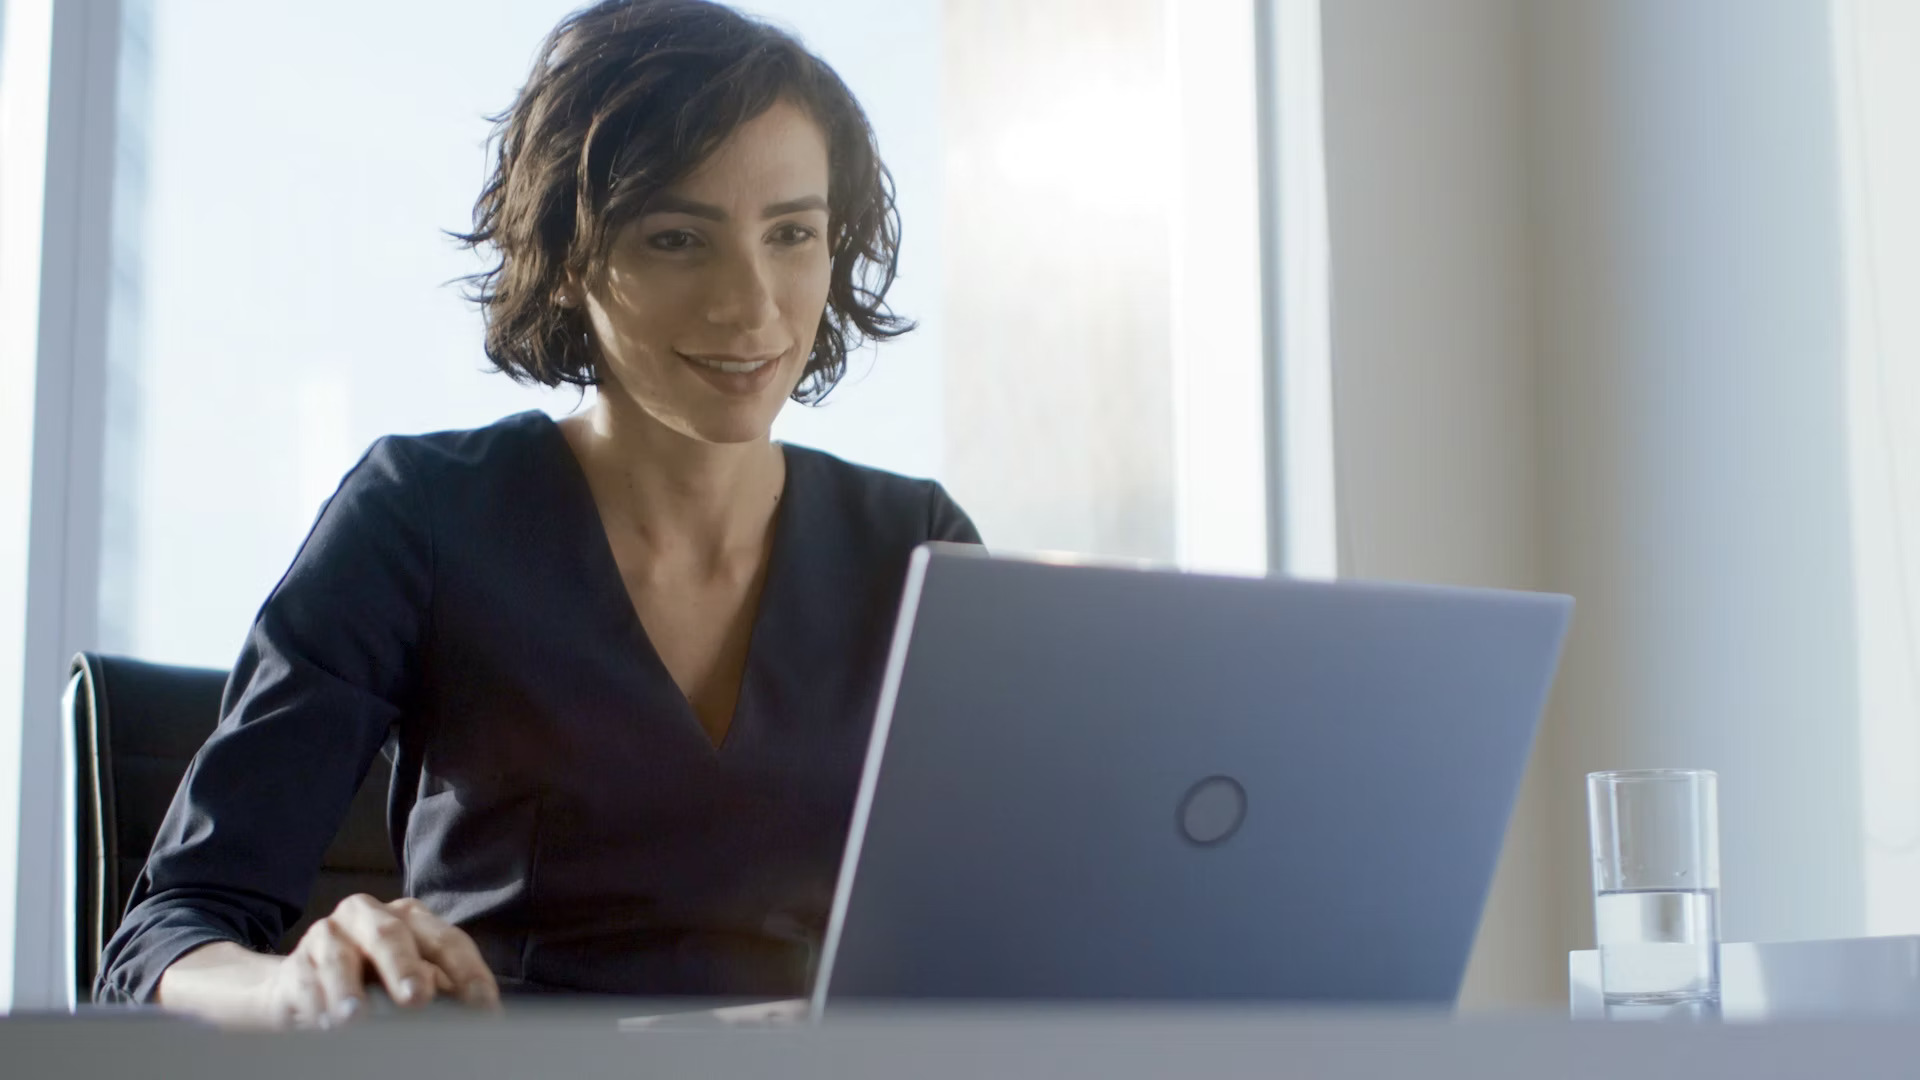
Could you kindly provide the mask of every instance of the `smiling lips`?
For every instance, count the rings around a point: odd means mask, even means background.
[[[704,355],[682,354],[686,359],[699,366],[725,374],[736,375],[751,374],[774,362],[779,358],[778,353],[756,358],[744,358],[733,356],[714,354]]]

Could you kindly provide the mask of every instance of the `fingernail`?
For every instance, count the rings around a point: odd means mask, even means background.
[[[357,997],[350,997],[342,1000],[336,1004],[333,1014],[334,1019],[343,1023],[351,1019],[360,1010],[361,1002]]]
[[[398,988],[400,1000],[404,1003],[410,1003],[417,999],[421,993],[421,987],[419,981],[411,976],[402,979]]]
[[[475,979],[464,984],[461,991],[463,999],[469,1003],[480,1003],[487,999],[487,987],[484,981]]]

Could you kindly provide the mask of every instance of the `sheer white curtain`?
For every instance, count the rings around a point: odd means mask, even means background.
[[[1906,0],[1833,0],[1848,294],[1848,392],[1857,638],[1859,657],[1863,810],[1866,835],[1866,929],[1873,934],[1920,933],[1920,129],[1911,110],[1919,98],[1920,6]]]

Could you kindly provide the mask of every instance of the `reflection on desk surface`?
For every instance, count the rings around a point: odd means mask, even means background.
[[[365,1023],[329,1032],[231,1034],[191,1023],[146,1022],[152,1013],[21,1016],[0,1023],[0,1061],[5,1075],[115,1078],[400,1075],[416,1080],[438,1077],[623,1075],[831,1080],[1067,1076],[1114,1080],[1262,1076],[1474,1080],[1495,1077],[1607,1080],[1699,1076],[1879,1078],[1911,1076],[1920,1054],[1920,1024],[1884,1020],[1754,1025],[1642,1025],[1581,1023],[1540,1015],[1451,1020],[1431,1013],[1272,1008],[1132,1007],[846,1008],[817,1025],[620,1028],[614,1003],[555,1002],[488,1019],[451,1012],[418,1016],[416,1023]]]

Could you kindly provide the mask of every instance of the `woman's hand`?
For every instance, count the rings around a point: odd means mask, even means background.
[[[362,893],[344,899],[330,915],[314,922],[265,983],[263,1003],[268,1024],[331,1027],[365,1011],[367,987],[380,984],[397,1005],[420,1008],[444,993],[467,1005],[492,1011],[499,1008],[499,988],[471,938],[411,897],[386,903]]]
[[[410,898],[387,903],[361,893],[343,900],[330,915],[312,924],[288,957],[258,954],[235,942],[216,942],[193,950],[173,962],[162,974],[154,1000],[164,1007],[198,1015],[219,1024],[245,1027],[334,1026],[365,1010],[367,987],[378,984],[401,1007],[420,1008],[445,993],[468,1005],[489,1010],[499,1010],[498,986],[470,937],[433,914],[424,904]]]

